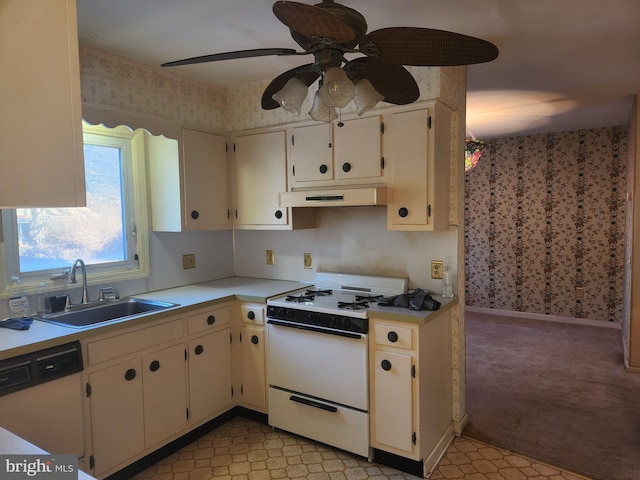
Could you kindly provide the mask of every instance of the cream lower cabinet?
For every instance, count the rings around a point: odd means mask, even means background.
[[[183,319],[178,319],[160,325],[89,342],[86,349],[89,367],[86,389],[90,415],[91,445],[90,467],[97,476],[112,472],[136,459],[142,452],[150,451],[166,440],[179,434],[187,426],[187,389],[183,334]]]
[[[390,146],[386,163],[390,171],[389,189],[387,211],[387,229],[392,230],[425,231],[444,230],[449,229],[450,219],[450,200],[451,124],[451,112],[448,107],[436,101],[428,104],[426,108],[393,113],[388,116],[387,133]]]
[[[187,321],[189,337],[187,352],[189,378],[190,420],[191,425],[200,424],[229,409],[232,405],[231,358],[231,305],[226,305],[218,307],[207,308],[189,316]]]
[[[258,304],[241,304],[241,311],[242,324],[240,333],[241,349],[241,377],[241,403],[248,408],[265,413],[267,405],[266,398],[267,384],[266,386],[265,331],[264,325],[265,317],[265,306]]]
[[[439,314],[432,314],[434,318],[423,325],[374,318],[370,318],[370,329],[373,335],[370,344],[370,358],[371,442],[373,448],[418,462],[425,475],[429,472],[453,436],[452,417],[451,344],[450,311]]]

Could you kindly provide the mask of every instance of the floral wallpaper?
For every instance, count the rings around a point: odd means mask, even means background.
[[[80,57],[81,87],[82,103],[138,113],[177,122],[184,125],[215,130],[225,130],[227,125],[228,91],[224,88],[185,78],[162,69],[109,53],[81,44],[79,49]]]
[[[465,179],[465,224],[466,304],[470,306],[607,321],[621,322],[622,316],[624,252],[625,244],[625,199],[627,134],[624,128],[616,127],[493,140],[476,167],[467,173]]]

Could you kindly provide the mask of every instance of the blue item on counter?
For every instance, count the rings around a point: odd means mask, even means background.
[[[33,319],[28,317],[21,317],[17,318],[8,318],[0,322],[0,327],[12,329],[17,330],[28,330],[33,322]]]

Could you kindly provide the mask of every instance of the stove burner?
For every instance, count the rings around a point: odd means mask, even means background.
[[[315,290],[309,289],[306,291],[306,295],[317,296],[328,296],[332,295],[333,291],[330,289],[317,289]]]
[[[369,301],[372,302],[376,302],[384,296],[381,295],[355,295],[355,300],[356,302],[360,302],[364,301],[365,302]]]
[[[368,302],[364,301],[356,301],[354,302],[338,302],[338,308],[342,309],[355,310],[365,309],[369,307]]]
[[[295,302],[299,303],[310,302],[314,301],[315,295],[309,294],[301,294],[299,295],[287,295],[286,299],[284,299],[288,302]]]

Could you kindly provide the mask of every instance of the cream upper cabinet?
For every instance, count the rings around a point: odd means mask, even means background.
[[[426,108],[390,114],[387,130],[390,144],[390,151],[387,163],[390,171],[388,214],[388,230],[433,231],[449,228],[450,208],[450,173],[451,111],[438,101],[432,103]]]
[[[75,0],[2,0],[0,8],[0,86],[0,161],[3,165],[0,180],[0,207],[69,207],[86,205],[77,24]]]
[[[234,147],[235,163],[234,161],[235,192],[234,227],[240,229],[280,229],[307,228],[314,225],[313,211],[299,212],[294,216],[289,208],[279,206],[279,193],[287,191],[287,178],[286,167],[287,163],[286,134],[284,130],[240,134],[235,137]]]
[[[151,195],[152,229],[156,231],[191,231],[225,229],[231,226],[228,189],[228,178],[226,140],[225,136],[183,128],[179,146],[177,140],[153,136],[145,132],[145,150],[147,157]],[[180,161],[180,146],[182,155]]]
[[[369,319],[373,340],[370,345],[370,401],[371,443],[373,448],[423,463],[425,476],[440,457],[453,435],[451,353],[451,312],[433,313],[434,318],[424,325],[374,318]]]
[[[371,116],[324,124],[297,127],[292,129],[291,140],[291,169],[292,187],[299,187],[379,183],[383,181],[384,171],[384,160],[382,154],[382,120],[380,116]]]

